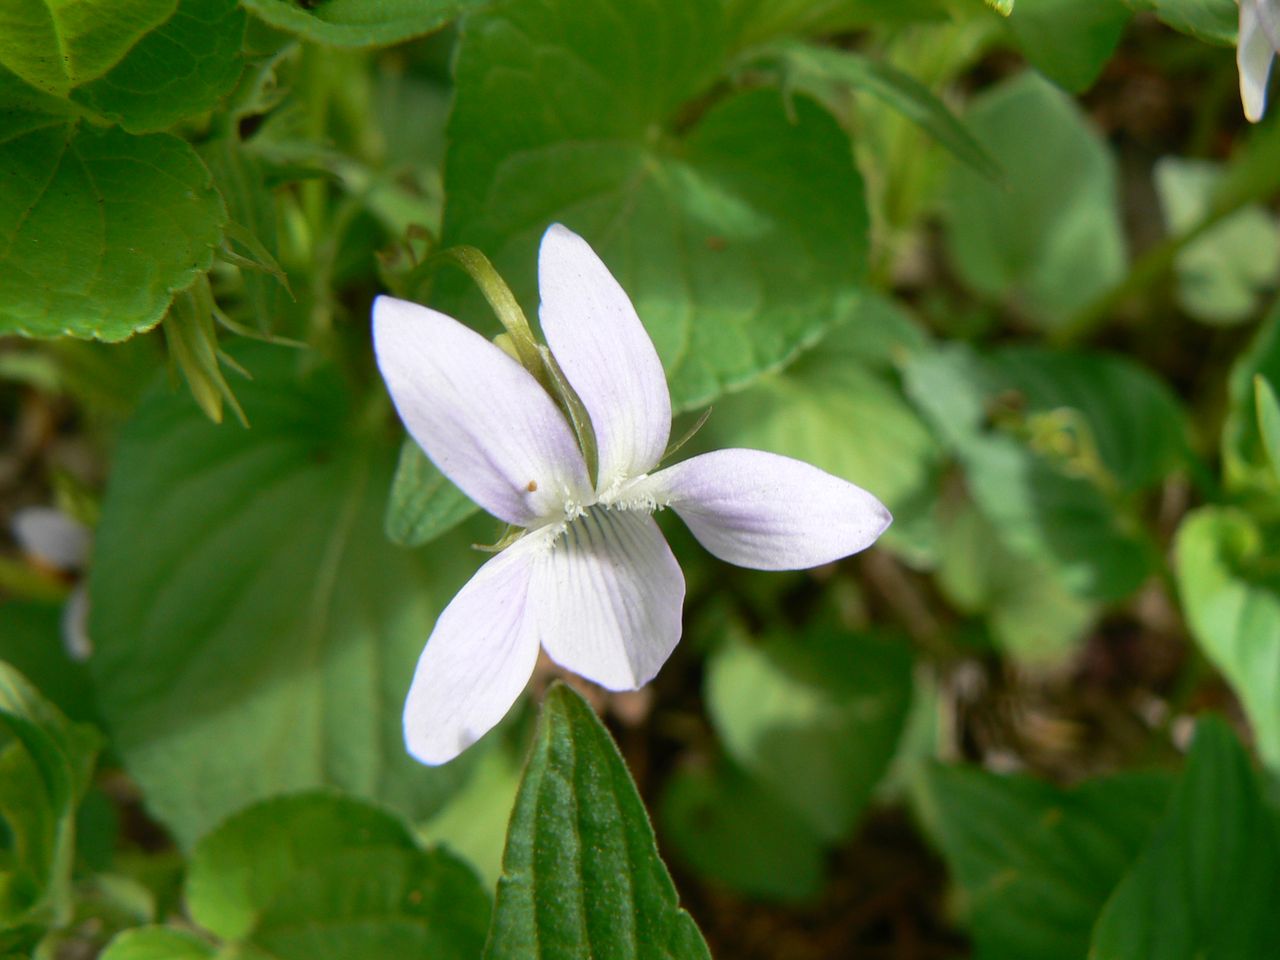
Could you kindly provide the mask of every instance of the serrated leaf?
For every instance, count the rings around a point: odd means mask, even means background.
[[[391,488],[385,521],[387,535],[393,541],[404,546],[422,546],[451,529],[477,512],[479,508],[436,468],[412,439],[407,438],[402,445]]]
[[[769,48],[761,56],[779,58],[787,85],[820,93],[822,87],[829,84],[866,93],[879,99],[917,125],[956,157],[984,176],[998,182],[1000,178],[1000,166],[957,116],[921,82],[894,67],[850,51],[791,40]]]
[[[632,298],[663,359],[677,410],[695,407],[785,361],[848,312],[864,271],[867,252],[865,199],[846,136],[830,115],[804,96],[787,104],[779,92],[762,90],[735,93],[685,114],[685,103],[705,92],[727,63],[724,11],[716,0],[697,0],[671,8],[661,2],[582,4],[567,0],[498,3],[470,20],[459,52],[446,174],[445,245],[467,243],[484,250],[532,315],[537,242],[549,223],[558,219],[587,238]],[[442,273],[438,290],[443,307],[462,318],[486,316],[460,280]]]
[[[816,896],[822,890],[826,844],[806,820],[772,792],[729,763],[718,763],[711,769],[678,770],[666,783],[659,810],[662,832],[680,859],[704,878],[751,897],[785,901],[803,901]]]
[[[1110,893],[1140,851],[1169,795],[1169,779],[1157,775],[1127,774],[1087,782],[1068,790],[1023,776],[1002,776],[971,767],[927,767],[922,783],[926,813],[951,870],[964,894],[963,905],[979,956],[1025,960],[1079,960],[1087,949],[1092,926]]]
[[[812,631],[803,635],[772,638],[755,645],[734,639],[718,648],[708,662],[705,694],[710,718],[729,756],[803,815],[818,834],[831,842],[847,837],[891,760],[910,706],[912,659],[904,645],[879,638],[828,631]]]
[[[1274,815],[1265,804],[1246,753],[1223,721],[1209,716],[1199,723],[1181,782],[1145,850],[1109,900],[1094,930],[1089,960],[1196,960],[1200,958],[1260,958],[1280,955],[1280,925],[1275,924],[1276,891],[1280,889],[1280,850]]]
[[[1003,181],[997,186],[967,167],[954,167],[946,193],[947,248],[962,277],[979,293],[1005,301],[1043,327],[1056,327],[1120,279],[1126,267],[1125,239],[1119,216],[1115,164],[1107,148],[1071,99],[1031,72],[1004,83],[975,100],[966,117],[970,130],[1004,169]]]
[[[393,452],[381,437],[355,426],[348,391],[330,367],[300,377],[302,358],[295,350],[257,345],[236,355],[255,378],[237,389],[253,429],[223,429],[207,421],[190,399],[160,387],[149,394],[121,435],[102,513],[90,586],[94,656],[90,662],[102,709],[127,768],[142,785],[151,809],[187,846],[231,810],[271,794],[329,784],[377,799],[415,817],[431,814],[465,774],[466,763],[429,771],[406,757],[400,717],[412,671],[441,599],[459,583],[459,571],[387,544],[381,521]]]
[[[0,64],[39,90],[58,96],[67,96],[72,88],[100,76],[117,63],[137,41],[171,15],[177,0],[83,0],[73,3],[36,0],[28,3],[8,4],[0,11]]]
[[[1280,773],[1280,579],[1268,567],[1275,554],[1267,545],[1274,542],[1253,519],[1241,511],[1224,507],[1206,507],[1189,514],[1178,530],[1175,547],[1177,581],[1192,634],[1209,659],[1221,670],[1237,693],[1251,722],[1260,755],[1270,767]]]
[[[395,44],[438,30],[464,12],[479,5],[479,0],[381,0],[377,4],[364,0],[327,0],[323,3],[298,4],[290,0],[244,0],[244,6],[270,25],[296,34],[312,42],[343,47],[363,47]]]
[[[1007,24],[1020,49],[1034,67],[1067,90],[1078,93],[1092,86],[1112,54],[1132,14],[1124,0],[1018,0],[1016,7],[1007,12]]]
[[[100,956],[100,960],[212,960],[217,954],[216,947],[193,933],[159,926],[149,926],[124,931],[114,938]]]
[[[469,960],[480,953],[489,919],[489,899],[473,873],[447,852],[421,850],[404,823],[385,811],[335,794],[311,793],[270,800],[240,812],[202,840],[194,852],[186,895],[193,919],[223,939],[252,948],[252,955],[279,960],[395,960],[408,956]]]
[[[120,341],[159,322],[174,295],[210,267],[227,213],[206,169],[189,145],[168,133],[134,137],[114,128],[104,130],[46,119],[43,123],[0,139],[0,181],[6,184],[0,206],[0,332],[42,337],[72,336]]]
[[[533,746],[513,811],[490,934],[484,955],[487,960],[624,958],[678,960],[709,960],[709,952],[691,917],[678,906],[676,890],[658,854],[647,813],[615,744],[585,701],[564,685],[554,685],[544,701]]]

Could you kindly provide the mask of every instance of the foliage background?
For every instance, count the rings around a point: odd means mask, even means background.
[[[1273,918],[1280,875],[1275,798],[1280,765],[1280,305],[1280,122],[1245,127],[1237,99],[1231,0],[641,0],[384,0],[89,0],[77,5],[0,3],[0,332],[0,506],[54,504],[96,531],[89,572],[57,571],[15,544],[0,557],[0,817],[0,955],[50,958],[663,956],[788,957],[1248,958],[1280,954]],[[510,719],[457,762],[429,770],[404,755],[399,709],[432,619],[474,569],[494,530],[401,434],[371,360],[368,305],[383,290],[434,304],[490,335],[498,327],[465,273],[423,263],[434,250],[471,243],[491,259],[533,317],[536,239],[552,220],[582,232],[620,278],[656,342],[683,420],[714,409],[693,447],[748,445],[804,458],[876,492],[897,519],[876,549],[826,569],[778,576],[731,569],[704,554],[677,523],[666,527],[689,580],[684,642],[651,688],[624,696],[555,685],[547,663]],[[64,606],[83,575],[92,655],[68,655]]]

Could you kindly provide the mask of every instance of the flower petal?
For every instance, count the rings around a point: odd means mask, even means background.
[[[579,503],[590,495],[586,466],[568,422],[532,375],[495,345],[441,312],[383,295],[373,303],[374,343],[378,364],[396,407],[409,432],[439,469],[474,501],[496,517],[525,527],[538,518],[560,513],[568,499]]]
[[[1241,94],[1245,115],[1250,122],[1259,122],[1265,113],[1268,79],[1277,50],[1275,38],[1269,36],[1264,16],[1275,18],[1276,14],[1270,11],[1263,11],[1260,4],[1254,0],[1243,0],[1240,4],[1239,32],[1237,54]]]
[[[55,570],[73,572],[82,569],[88,561],[92,542],[92,534],[88,527],[59,510],[51,507],[36,506],[18,509],[12,517],[11,528],[13,535],[24,552]]]
[[[534,623],[529,614],[529,587],[533,561],[545,548],[545,541],[525,537],[484,564],[441,613],[419,660],[404,708],[404,734],[408,751],[424,764],[441,764],[454,758],[499,722],[507,713],[530,678],[539,651]]]
[[[670,395],[659,357],[628,296],[584,239],[556,223],[544,233],[539,256],[540,320],[548,345],[589,413],[596,435],[599,457],[599,490],[606,490],[617,481],[648,472],[661,458],[669,437],[671,417]]]
[[[719,558],[740,566],[765,570],[802,569],[833,561],[869,547],[888,526],[892,519],[888,510],[869,492],[804,462],[766,452],[742,449],[726,449],[694,457],[654,474],[637,487],[635,494],[652,496],[660,506],[673,507],[703,546]]]
[[[536,561],[530,596],[542,646],[555,662],[610,690],[636,689],[652,679],[680,640],[685,586],[683,574],[655,522],[646,512],[625,512],[596,507],[572,522],[550,550]]]

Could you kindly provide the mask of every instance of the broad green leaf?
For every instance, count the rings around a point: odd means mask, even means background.
[[[218,954],[215,946],[193,933],[165,927],[152,926],[126,930],[113,939],[100,956],[100,960],[211,960]]]
[[[76,808],[87,786],[101,741],[94,729],[70,722],[8,663],[0,662],[0,801],[0,819],[4,828],[0,838],[0,932],[30,925],[64,926],[72,917],[72,872]]]
[[[392,484],[385,520],[386,533],[391,540],[401,545],[413,547],[424,545],[457,525],[478,511],[478,507],[436,468],[411,438],[406,438],[402,445]]]
[[[836,631],[814,630],[799,636],[782,636],[754,644],[734,639],[715,650],[708,664],[705,695],[711,720],[729,756],[805,816],[820,836],[833,841],[848,836],[891,760],[905,722],[911,698],[912,658],[902,643]]]
[[[677,410],[700,405],[784,362],[849,312],[866,264],[868,211],[847,137],[830,115],[807,98],[762,89],[730,94],[696,110],[685,103],[707,91],[727,62],[722,5],[714,0],[696,0],[673,7],[664,2],[581,4],[568,0],[497,3],[470,20],[459,51],[446,173],[445,244],[467,243],[484,250],[533,316],[537,242],[549,223],[559,220],[588,239],[631,296],[664,362]],[[442,273],[439,293],[448,311],[465,318],[486,315],[458,300],[464,283]]]
[[[1280,481],[1280,402],[1272,385],[1260,375],[1254,375],[1255,397],[1259,434],[1277,480]]]
[[[748,896],[785,901],[811,899],[823,890],[825,843],[811,825],[775,794],[732,765],[723,762],[710,769],[678,770],[667,782],[659,808],[662,833],[670,842],[676,855],[703,878]]]
[[[1093,605],[1070,592],[1053,566],[1042,559],[1015,554],[1007,548],[992,525],[972,505],[964,504],[941,524],[937,581],[951,602],[968,615],[984,615],[993,639],[1002,649],[1023,663],[1060,663],[1076,649],[1096,615]]]
[[[1265,804],[1247,755],[1223,720],[1207,718],[1199,722],[1185,771],[1164,817],[1136,863],[1109,900],[1095,928],[1089,960],[1229,960],[1280,956],[1280,926],[1276,922],[1276,899],[1280,884],[1280,850],[1274,814]]]
[[[1269,766],[1280,773],[1280,578],[1274,571],[1274,539],[1246,514],[1233,508],[1205,507],[1189,515],[1179,529],[1176,541],[1176,574],[1191,631],[1203,651],[1231,683],[1244,706],[1254,732],[1259,753]]]
[[[1106,147],[1071,98],[1030,72],[977,98],[967,115],[968,126],[1005,172],[999,186],[966,167],[954,166],[947,191],[946,214],[948,251],[964,280],[981,294],[1000,299],[1041,326],[1055,327],[1119,280],[1125,271],[1126,255],[1117,197],[1115,164]]]
[[[648,815],[614,742],[586,702],[564,685],[554,685],[547,695],[510,824],[492,925],[485,951],[485,960],[513,960],[536,957],[570,960],[597,957],[678,960],[711,956],[691,917],[678,904],[676,891],[658,854]]]
[[[888,371],[890,361],[879,352],[908,353],[917,330],[908,323],[904,328],[890,329],[896,314],[879,308],[861,310],[782,372],[763,376],[747,390],[721,398],[714,406],[706,428],[718,446],[762,449],[805,460],[874,492],[901,521],[920,513],[938,463],[938,449],[929,430],[906,401]],[[898,537],[891,526],[890,543]]]
[[[1231,371],[1229,383],[1229,411],[1222,430],[1222,455],[1225,478],[1230,487],[1240,489],[1259,487],[1265,490],[1273,489],[1273,476],[1269,460],[1259,428],[1254,381],[1259,376],[1273,383],[1280,383],[1280,300],[1277,300],[1259,329],[1251,345],[1239,358]]]
[[[811,90],[821,98],[821,91],[828,85],[867,93],[879,99],[916,124],[956,157],[987,177],[999,182],[1000,167],[959,118],[921,82],[889,65],[851,51],[794,41],[773,45],[761,54],[766,57],[778,59],[787,84],[800,89]]]
[[[90,585],[94,655],[90,664],[114,745],[145,792],[151,809],[187,846],[225,815],[266,795],[329,784],[378,800],[414,817],[430,815],[464,775],[465,764],[429,770],[408,759],[402,743],[401,710],[412,672],[439,604],[460,581],[457,569],[442,565],[449,551],[422,558],[386,543],[381,521],[394,451],[383,437],[359,426],[342,381],[327,367],[302,377],[309,358],[287,348],[259,346],[236,355],[255,378],[238,388],[252,430],[210,424],[189,399],[159,387],[146,398],[121,436],[103,510]]]
[[[269,800],[236,814],[201,841],[194,852],[187,884],[187,901],[194,920],[224,940],[251,946],[255,956],[285,960],[376,960],[412,957],[470,960],[480,954],[489,920],[489,898],[472,872],[447,852],[420,850],[405,824],[380,809],[336,794],[310,793]]]
[[[163,130],[181,119],[212,109],[236,82],[242,67],[240,52],[247,18],[235,0],[179,0],[171,16],[141,39],[108,73],[72,91],[72,99],[107,119],[118,122],[133,133]]]
[[[1239,9],[1235,0],[1127,0],[1135,8],[1153,10],[1158,18],[1173,28],[1192,35],[1204,41],[1229,46],[1235,46],[1237,35]]]
[[[1131,16],[1131,11],[1123,0],[1018,0],[1006,22],[1021,51],[1038,70],[1069,91],[1080,92],[1091,86],[1112,54]]]
[[[1179,300],[1188,313],[1205,322],[1227,324],[1248,321],[1256,311],[1262,292],[1273,286],[1280,267],[1280,227],[1274,215],[1256,203],[1240,209],[1204,233],[1180,251],[1176,259]],[[1215,186],[1222,181],[1221,166],[1208,161],[1184,160],[1166,157],[1155,166],[1155,182],[1170,234],[1182,234],[1198,226],[1212,211]]]
[[[972,767],[928,767],[922,782],[926,815],[963,897],[961,904],[974,938],[976,957],[1027,960],[1080,960],[1088,947],[1091,928],[1109,895],[1142,848],[1169,796],[1169,779],[1151,774],[1125,774],[1086,782],[1067,790],[1024,776],[1002,776]]]
[[[346,47],[363,47],[395,44],[437,30],[466,11],[479,5],[479,0],[382,0],[374,4],[366,0],[327,0],[323,3],[299,3],[292,0],[244,0],[244,6],[270,25],[296,34],[315,43]]]
[[[73,336],[120,341],[159,322],[174,293],[184,288],[211,265],[226,214],[208,171],[188,144],[167,134],[132,137],[115,128],[100,130],[74,122],[49,121],[9,136],[0,135],[0,181],[6,184],[0,208],[0,332],[44,337]]]
[[[0,7],[0,65],[41,91],[64,97],[75,87],[101,75],[117,63],[149,31],[165,21],[173,11],[177,0],[21,0]]]

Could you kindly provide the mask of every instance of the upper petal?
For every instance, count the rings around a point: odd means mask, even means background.
[[[606,490],[613,482],[648,472],[662,456],[669,438],[671,411],[669,391],[659,357],[628,296],[584,239],[557,223],[545,231],[539,255],[540,321],[547,343],[589,413],[596,435],[599,457],[599,489]]]
[[[397,410],[413,438],[445,475],[488,512],[510,523],[527,527],[534,519],[560,512],[566,500],[582,501],[590,489],[585,464],[570,425],[533,376],[494,344],[446,315],[403,300],[382,296],[373,304],[374,346],[379,366]]]
[[[423,763],[438,764],[451,760],[486,733],[505,716],[528,681],[537,658],[538,644],[533,621],[528,614],[528,596],[533,557],[543,548],[534,536],[520,540],[485,563],[449,604],[438,619],[415,670],[404,713],[404,733],[408,751]]]
[[[636,689],[649,681],[667,659],[680,638],[685,587],[683,574],[655,522],[646,512],[626,512],[597,507],[570,523],[562,536],[536,560],[530,595],[542,647],[554,661],[610,690]]]
[[[1265,11],[1257,0],[1241,0],[1237,55],[1241,94],[1245,115],[1250,122],[1259,122],[1265,112],[1269,74],[1277,51],[1277,38],[1269,34],[1268,26],[1274,31],[1280,16],[1271,10]]]
[[[694,457],[648,477],[639,493],[651,495],[659,504],[674,507],[702,545],[718,557],[739,566],[767,570],[802,569],[830,562],[869,547],[890,524],[892,515],[876,497],[861,488],[807,463],[767,452],[742,449],[726,449]]]

